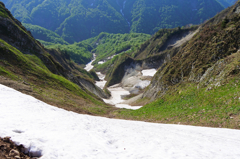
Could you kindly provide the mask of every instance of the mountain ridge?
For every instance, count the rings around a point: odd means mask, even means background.
[[[71,1],[61,0],[57,2],[51,0],[43,1],[44,0],[34,1],[26,0],[19,2],[11,0],[3,0],[8,8],[13,12],[14,16],[22,22],[40,26],[53,31],[60,35],[63,39],[69,43],[79,42],[88,38],[96,36],[102,32],[115,33],[127,33],[131,32],[153,34],[161,28],[172,28],[189,24],[198,24],[213,16],[220,11],[224,9],[216,0],[202,0],[180,1],[176,0],[169,2],[165,1],[147,0],[126,0],[128,1],[118,0],[114,1],[110,0]]]

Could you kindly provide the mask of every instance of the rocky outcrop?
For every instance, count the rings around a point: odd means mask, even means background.
[[[24,154],[23,150],[25,149],[23,145],[16,145],[12,140],[11,142],[10,137],[6,137],[4,138],[0,138],[0,158],[15,159],[30,159],[34,157],[36,159],[40,157],[42,155],[38,156],[29,156],[25,154]]]
[[[76,77],[75,79],[75,83],[76,83],[83,89],[86,91],[92,92],[93,93],[99,97],[100,98],[109,99],[110,97],[110,95],[106,93],[100,88],[94,84],[94,83],[90,81],[80,77]]]
[[[181,46],[181,48],[173,58],[162,66],[161,67],[153,79],[148,89],[143,96],[149,98],[153,100],[162,96],[166,94],[166,92],[172,89],[177,85],[189,82],[194,83],[198,85],[198,87],[204,87],[209,88],[222,85],[230,79],[237,76],[239,73],[239,54],[240,38],[239,40],[240,32],[240,14],[236,12],[237,8],[240,3],[239,0],[237,4],[230,8],[229,8],[207,22],[203,24],[201,28],[197,34],[191,38],[191,40],[185,44]]]

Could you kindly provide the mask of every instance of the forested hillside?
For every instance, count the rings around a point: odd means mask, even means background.
[[[0,83],[8,86],[35,97],[43,101],[62,108],[80,113],[97,114],[107,114],[111,108],[104,103],[101,99],[110,97],[106,94],[98,87],[94,83],[93,76],[73,62],[67,54],[58,50],[44,48],[41,43],[34,39],[32,36],[20,22],[14,18],[10,12],[5,8],[3,3],[0,1]]]
[[[140,33],[120,34],[101,33],[97,36],[77,43],[65,45],[57,44],[41,41],[42,43],[46,45],[47,48],[52,48],[57,49],[62,51],[60,52],[64,52],[69,55],[70,55],[70,58],[79,64],[86,64],[91,61],[94,52],[97,56],[97,58],[94,63],[95,64],[96,64],[100,61],[107,61],[110,57],[124,52],[131,53],[135,50],[140,47],[140,45],[150,38],[151,36],[147,34]]]
[[[198,24],[203,22],[222,10],[224,8],[215,0],[187,0],[183,1],[175,0],[170,1],[148,0],[71,0],[73,1],[63,0],[56,1],[52,0],[24,0],[20,1],[10,0],[2,0],[17,19],[24,23],[28,23],[34,25],[38,25],[46,29],[53,31],[69,43],[78,42],[85,39],[96,36],[101,32],[116,33],[127,33],[131,32],[153,34],[161,28],[172,28],[189,24]],[[39,29],[36,26],[35,29]]]

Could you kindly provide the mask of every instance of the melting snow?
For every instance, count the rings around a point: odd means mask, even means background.
[[[106,62],[102,61],[99,61],[98,64],[104,64]]]
[[[0,137],[10,136],[17,144],[22,144],[29,149],[25,150],[37,155],[42,155],[41,159],[66,159],[93,158],[104,159],[109,158],[114,159],[119,158],[138,159],[136,158],[151,159],[167,158],[170,159],[176,158],[181,159],[190,158],[199,159],[240,158],[240,131],[238,130],[199,127],[178,125],[172,125],[120,120],[78,114],[54,107],[44,103],[34,98],[2,85],[0,85]]]
[[[94,66],[92,65],[92,61],[89,63],[88,63],[84,69],[87,71],[91,71],[89,70],[93,69]]]
[[[84,69],[87,71],[89,71],[95,67],[91,64],[95,61],[96,57],[96,56],[97,55],[93,54],[94,59],[90,62],[88,63]]]
[[[156,69],[147,69],[142,71],[143,76],[152,76],[153,77],[157,71]]]
[[[96,81],[96,85],[102,89],[103,89],[107,81],[104,80],[105,76],[106,75],[101,74],[101,72],[97,72],[98,78],[99,76],[100,81]]]

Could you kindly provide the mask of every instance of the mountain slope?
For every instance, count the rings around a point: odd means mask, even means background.
[[[92,37],[96,36],[102,32],[115,33],[127,33],[131,32],[153,34],[161,28],[173,28],[179,26],[183,26],[191,23],[198,24],[213,16],[218,12],[219,12],[224,8],[215,0],[189,0],[183,1],[175,0],[169,1],[147,0],[97,0],[99,1],[92,0],[88,1],[84,0],[74,0],[70,1],[64,0],[55,1],[51,0],[40,0],[36,1],[28,0],[19,1],[9,0],[2,0],[13,13],[14,16],[22,22],[40,26],[58,33],[64,40],[70,43],[77,42]]]
[[[37,41],[32,37],[31,33],[26,30],[19,21],[17,21],[5,7],[3,3],[0,3],[0,63],[0,82],[4,84],[19,90],[25,93],[30,94],[44,101],[52,104],[56,106],[82,113],[97,114],[106,114],[111,108],[105,105],[103,101],[99,98],[105,96],[107,99],[107,95],[99,88],[95,86],[91,75],[71,61],[67,55],[56,50],[47,50]]]
[[[65,41],[56,33],[50,30],[48,30],[42,27],[35,25],[34,25],[23,23],[23,26],[32,33],[32,34],[34,38],[45,42],[57,44],[63,44],[61,45],[65,44],[65,45],[69,44],[69,43]]]
[[[226,8],[232,5],[237,1],[235,0],[217,0],[220,4]]]
[[[240,88],[239,81],[240,41],[239,37],[240,31],[240,0],[235,5],[223,11],[202,25],[192,37],[181,44],[177,50],[170,42],[165,51],[160,49],[162,45],[154,45],[154,40],[150,42],[146,42],[142,47],[161,51],[156,53],[160,55],[165,52],[169,53],[174,52],[170,58],[161,57],[162,63],[156,74],[153,78],[150,85],[144,93],[139,103],[146,103],[150,101],[154,101],[135,111],[126,110],[117,112],[117,116],[122,118],[168,123],[175,123],[221,127],[240,128],[240,109],[239,92]],[[157,39],[168,37],[169,33],[166,33],[158,37],[156,32]],[[142,53],[137,54],[144,60],[148,52]],[[160,29],[159,33],[163,32]],[[168,32],[172,32],[170,29]],[[151,60],[154,62],[154,58]]]

